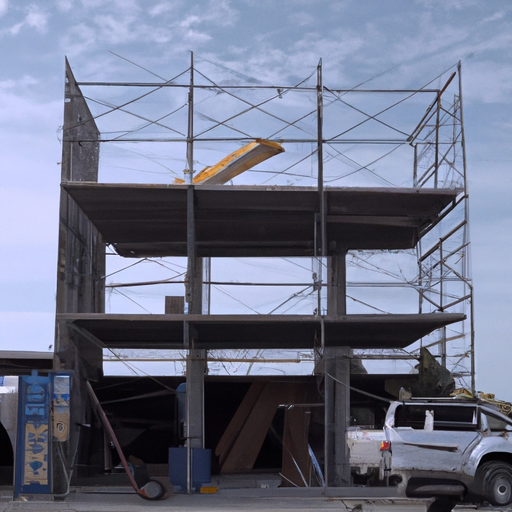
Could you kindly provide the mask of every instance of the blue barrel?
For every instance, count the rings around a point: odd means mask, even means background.
[[[173,486],[175,493],[187,492],[187,447],[171,447],[169,450],[169,479]],[[202,485],[211,483],[211,449],[191,448],[192,472],[192,492],[199,492]]]

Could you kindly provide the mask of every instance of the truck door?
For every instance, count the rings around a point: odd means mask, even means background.
[[[406,404],[398,405],[395,413],[394,426],[387,428],[391,444],[393,470],[411,470],[440,471],[447,472],[460,471],[465,459],[465,455],[468,450],[480,437],[478,430],[478,417],[476,407],[471,404],[460,406],[430,403],[420,404]]]

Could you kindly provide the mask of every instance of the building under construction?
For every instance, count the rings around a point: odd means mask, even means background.
[[[151,82],[80,82],[66,62],[55,347],[53,372],[62,391],[56,403],[61,423],[49,422],[49,493],[64,494],[71,479],[112,478],[118,462],[92,407],[96,395],[126,455],[177,475],[173,485],[189,492],[198,489],[192,461],[204,457],[209,475],[274,474],[280,485],[346,487],[352,485],[344,433],[350,424],[377,425],[383,416],[376,397],[398,397],[401,387],[415,395],[446,395],[456,386],[474,390],[474,349],[467,190],[460,65],[416,89],[348,87],[324,83],[321,65],[296,85],[266,84],[204,60],[192,61],[189,68],[171,78],[158,77]]]

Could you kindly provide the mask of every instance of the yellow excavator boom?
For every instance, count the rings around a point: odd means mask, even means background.
[[[214,184],[223,184],[252,167],[269,158],[284,151],[284,149],[279,143],[262,139],[256,139],[256,140],[231,153],[213,166],[208,166],[198,173],[193,179],[193,184],[199,184],[203,183]],[[185,183],[185,180],[176,178],[174,184]]]

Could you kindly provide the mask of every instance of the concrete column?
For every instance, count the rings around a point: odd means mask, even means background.
[[[338,487],[350,485],[350,473],[349,454],[346,442],[346,431],[349,424],[350,412],[350,347],[325,347],[323,355],[324,362],[325,418],[325,479],[328,486]],[[328,317],[337,317],[346,315],[346,250],[333,255],[329,258],[328,279],[327,312]]]
[[[188,443],[191,448],[204,448],[204,378],[206,367],[206,350],[191,349],[188,354],[186,367],[187,371],[186,379],[187,385],[187,433]]]
[[[324,351],[325,377],[325,441],[326,445],[325,456],[325,476],[327,485],[331,487],[350,486],[350,473],[349,454],[345,438],[350,416],[350,395],[349,391],[350,381],[350,372],[349,351],[348,347],[331,348],[327,347]]]
[[[186,367],[187,399],[187,437],[190,447],[195,448],[204,448],[204,377],[206,372],[207,364],[206,360],[207,356],[206,349],[194,349],[195,333],[193,326],[186,322],[185,335],[188,340],[188,351]],[[189,301],[188,306],[189,310],[189,314],[201,314],[202,310],[202,258],[196,258],[193,270],[194,277],[191,280],[189,276],[189,285],[194,287],[195,291],[189,290],[188,295]]]
[[[328,274],[327,303],[327,315],[331,317],[337,317],[346,315],[346,251],[328,257]]]

